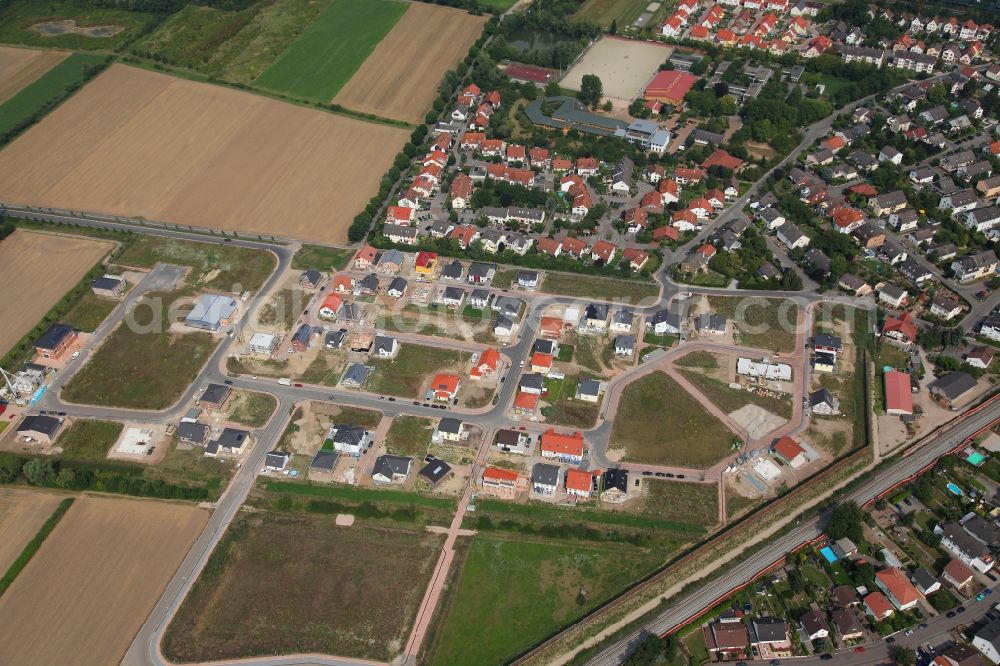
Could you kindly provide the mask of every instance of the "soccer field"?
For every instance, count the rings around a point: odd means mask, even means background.
[[[379,43],[409,8],[408,4],[394,0],[334,0],[327,10],[314,21],[296,41],[256,80],[256,84],[264,88],[290,93],[325,102],[331,100],[361,66]]]

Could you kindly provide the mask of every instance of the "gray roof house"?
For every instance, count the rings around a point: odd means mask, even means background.
[[[425,479],[434,487],[446,478],[451,471],[451,467],[446,462],[433,456],[430,461],[420,470],[418,474]]]
[[[393,483],[405,481],[411,470],[412,460],[407,457],[388,455],[383,455],[376,459],[372,474],[373,481],[377,483]]]
[[[938,378],[929,384],[928,388],[931,394],[938,396],[950,402],[954,402],[976,387],[976,380],[970,374],[959,371],[955,371]]]
[[[180,422],[177,427],[176,432],[179,440],[185,442],[196,445],[204,445],[209,429],[207,425],[199,423],[185,422]]]
[[[535,492],[542,494],[551,494],[557,489],[559,484],[560,470],[558,466],[545,463],[537,463],[532,467],[531,476],[532,487]]]
[[[366,382],[368,377],[372,370],[372,368],[359,363],[352,363],[346,370],[340,381],[341,385],[350,388],[361,388]]]

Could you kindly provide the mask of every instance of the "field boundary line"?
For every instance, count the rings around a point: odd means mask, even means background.
[[[0,597],[6,591],[40,548],[51,533],[75,501],[74,496],[62,500],[51,515],[25,547],[15,561],[11,565],[0,580]]]

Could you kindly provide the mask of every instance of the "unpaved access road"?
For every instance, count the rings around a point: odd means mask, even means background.
[[[118,662],[208,518],[209,512],[192,506],[157,501],[80,496],[0,600],[0,664],[64,664],[104,666]]]

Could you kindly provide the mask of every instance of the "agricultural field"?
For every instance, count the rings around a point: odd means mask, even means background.
[[[560,627],[602,602],[654,567],[657,562],[655,554],[620,543],[564,541],[495,538],[481,534],[474,538],[450,595],[444,602],[437,636],[431,647],[429,662],[460,666],[504,663]]]
[[[708,301],[712,312],[724,315],[733,322],[738,332],[737,344],[785,353],[789,353],[795,350],[798,309],[794,302],[788,299],[770,299],[759,297],[738,298],[734,297],[715,297],[709,296]]]
[[[159,310],[160,324],[148,332],[124,322],[113,331],[63,389],[62,397],[71,402],[138,409],[164,409],[175,403],[195,378],[218,344],[219,339],[207,332],[187,332],[179,334],[170,331],[168,314],[176,301],[187,299],[189,295],[172,293],[149,293],[137,306],[146,311],[143,302]]]
[[[324,242],[343,242],[354,216],[377,190],[381,178],[408,137],[406,129],[354,120],[221,87],[184,80],[116,64],[0,152],[0,189],[7,198],[29,204],[54,206],[169,220],[180,224]]]
[[[16,94],[20,90],[36,80],[69,54],[65,52],[50,50],[45,51],[11,47],[7,46],[0,46],[0,106]]]
[[[73,664],[101,666],[118,662],[209,517],[209,513],[193,506],[149,501],[80,496],[0,600],[0,663],[19,664],[65,663],[67,655],[73,655]]]
[[[113,50],[131,41],[154,26],[161,19],[156,14],[104,6],[82,0],[51,0],[44,2],[33,0],[13,0],[0,10],[0,42],[22,44],[32,46],[73,50]]]
[[[0,576],[6,571],[53,513],[62,498],[56,494],[4,488],[0,490]]]
[[[356,72],[408,9],[408,4],[395,0],[333,0],[325,11],[305,29],[302,34],[255,82],[260,87],[325,102],[331,100]]]
[[[45,234],[19,230],[0,242],[0,284],[4,284],[6,292],[4,324],[0,329],[0,355],[6,354],[21,338],[34,328],[50,309],[98,263],[113,247],[113,243],[79,237]],[[39,266],[46,266],[45,279],[39,279],[37,271]]]
[[[334,98],[334,102],[353,110],[413,123],[420,123],[436,97],[443,75],[463,58],[478,37],[486,20],[486,16],[473,16],[464,11],[423,3],[413,3],[402,17]]]
[[[673,378],[657,370],[627,385],[622,393],[611,436],[611,447],[625,449],[625,461],[700,468],[707,468],[722,460],[730,451],[735,435],[701,407],[700,403],[682,388]],[[663,410],[664,396],[671,396],[671,410]]]
[[[666,61],[673,52],[673,48],[662,44],[640,41],[627,40],[606,35],[588,48],[581,58],[577,60],[560,84],[564,89],[579,90],[582,83],[582,77],[587,74],[597,75],[603,83],[604,96],[628,102],[635,98],[657,72],[660,65]]]
[[[31,123],[38,121],[52,105],[69,94],[86,79],[92,76],[97,72],[88,69],[102,66],[104,57],[92,54],[75,53],[57,63],[37,79],[23,88],[0,106],[0,137],[6,136],[5,141]]]
[[[267,512],[239,515],[213,554],[167,631],[162,650],[174,662],[232,659],[261,655],[315,653],[361,657],[387,661],[401,652],[439,552],[441,536],[407,529],[366,526],[336,527],[333,515]]]

